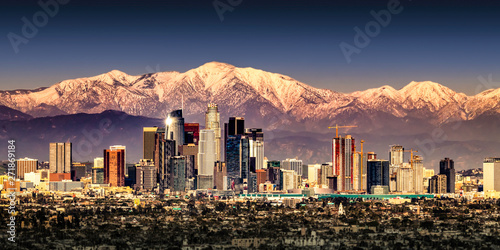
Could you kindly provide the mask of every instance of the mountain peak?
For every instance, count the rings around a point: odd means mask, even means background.
[[[204,64],[197,68],[199,69],[203,68],[204,69],[208,69],[217,70],[229,68],[235,68],[235,66],[230,64],[214,61],[210,62],[208,62]]]

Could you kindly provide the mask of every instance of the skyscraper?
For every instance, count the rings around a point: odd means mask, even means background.
[[[485,158],[483,162],[483,175],[484,185],[483,190],[486,191],[500,191],[500,158]]]
[[[155,139],[155,135],[158,128],[156,127],[144,127],[143,130],[143,159],[154,159]]]
[[[372,187],[377,186],[389,186],[389,161],[378,159],[370,159],[367,163],[367,192],[372,193]]]
[[[104,150],[104,183],[109,184],[116,187],[125,186],[125,176],[124,172],[125,168],[125,149],[110,149],[108,150]]]
[[[396,186],[398,192],[413,192],[414,190],[414,179],[413,175],[414,173],[409,163],[403,163],[402,166],[397,168],[396,180],[397,184]]]
[[[440,161],[440,174],[442,174],[446,175],[447,179],[446,191],[449,193],[454,193],[455,191],[455,175],[454,162],[452,159],[446,158],[445,159]]]
[[[51,173],[71,173],[72,155],[72,143],[50,143],[50,147],[49,164]]]
[[[447,193],[447,176],[443,174],[439,174],[432,177],[431,178],[429,181],[429,193],[438,194],[442,194]]]
[[[200,135],[199,149],[198,156],[198,175],[213,176],[214,163],[217,161],[216,156],[217,158],[216,151],[216,134],[214,130],[208,129],[202,129]]]
[[[124,172],[125,176],[128,176],[127,162],[126,159],[127,161],[126,154],[126,146],[120,145],[112,145],[114,146],[110,146],[110,150],[117,150],[121,149],[124,150]]]
[[[170,180],[171,180],[169,176],[171,171],[170,168],[170,157],[175,155],[176,144],[174,140],[168,139],[166,137],[166,129],[162,128],[158,128],[158,129],[155,135],[155,142],[154,161],[156,172],[158,175],[158,181],[160,184],[160,190],[162,191],[166,189],[170,188],[171,184]]]
[[[184,119],[182,116],[182,110],[175,110],[170,113],[169,118],[167,118],[167,128],[168,134],[166,135],[167,139],[170,139],[175,141],[177,146],[178,145],[184,145],[185,140],[184,139],[185,134],[184,127]],[[177,155],[178,150],[176,145],[175,152]]]
[[[229,138],[229,136],[234,136],[239,135],[244,136],[245,129],[244,126],[244,118],[242,117],[229,117],[229,122],[224,124],[224,159],[226,159],[227,155],[226,148],[227,150],[227,142]]]
[[[349,190],[353,190],[353,175],[352,177],[353,169],[353,154],[355,151],[355,140],[349,134],[344,138],[340,136],[333,139],[332,146],[332,160],[333,164],[334,174],[338,176],[337,182],[339,191]]]
[[[23,179],[24,179],[24,177],[25,173],[36,172],[37,172],[38,164],[38,160],[36,159],[32,159],[25,157],[27,158],[18,159],[17,161],[16,174],[16,178]]]
[[[417,155],[413,155],[413,172],[414,182],[413,180],[414,189],[415,193],[419,194],[424,193],[424,178],[423,174],[424,172],[423,161],[422,156]]]
[[[98,158],[94,158],[94,165],[92,169],[92,183],[95,184],[104,184],[104,158],[102,157],[96,157]]]
[[[216,160],[219,161],[221,160],[221,135],[220,116],[217,104],[210,103],[205,114],[205,129],[210,129],[215,131],[216,153]]]
[[[302,168],[303,164],[302,160],[294,159],[290,159],[286,158],[288,159],[282,161],[281,163],[282,169],[295,171],[297,175],[302,175]]]
[[[403,164],[404,158],[404,150],[403,146],[399,145],[391,145],[389,152],[389,156],[390,172],[391,174],[397,172],[397,169]]]
[[[264,168],[264,136],[263,132],[261,128],[248,128],[250,129],[245,129],[245,135],[249,140],[249,156],[255,158],[255,170]]]
[[[184,156],[171,156],[173,157],[169,157],[170,163],[170,175],[169,175],[171,186],[170,186],[173,191],[185,191],[186,185],[185,171],[186,163],[186,157]]]
[[[135,187],[136,189],[149,191],[153,190],[156,186],[157,181],[156,183],[157,178],[156,171],[153,161],[150,159],[141,159],[140,162],[136,168],[136,182]]]

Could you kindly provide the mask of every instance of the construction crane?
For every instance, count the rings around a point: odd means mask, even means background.
[[[413,153],[415,152],[419,152],[416,150],[411,149],[409,150],[403,150],[403,152],[410,152],[411,156],[410,159],[410,164],[412,171],[413,169]]]
[[[339,126],[337,123],[335,126],[331,126],[327,128],[330,129],[331,129],[335,128],[336,130],[336,137],[334,138],[338,138],[338,129],[341,128],[345,128],[358,127],[354,125],[355,126]]]
[[[361,174],[360,175],[361,179],[360,184],[361,182],[361,190],[363,190],[363,160],[364,162],[363,146],[364,140],[362,140],[360,141],[361,149],[361,155],[360,170]]]

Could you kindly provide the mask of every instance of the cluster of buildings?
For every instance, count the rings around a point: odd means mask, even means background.
[[[437,194],[454,193],[459,190],[472,191],[480,191],[478,184],[455,173],[453,159],[445,158],[440,163],[439,174],[434,174],[434,170],[424,168],[422,156],[416,155],[414,150],[406,150],[400,145],[391,145],[389,151],[389,160],[379,159],[374,152],[363,152],[363,140],[361,140],[361,151],[357,151],[355,137],[338,135],[332,140],[332,161],[322,164],[304,165],[300,159],[287,159],[280,161],[268,160],[264,153],[264,131],[260,128],[246,128],[244,117],[231,117],[221,127],[220,114],[216,104],[209,104],[205,113],[205,126],[200,130],[200,124],[185,122],[182,109],[171,111],[165,122],[165,127],[143,127],[143,155],[137,164],[127,164],[126,146],[115,145],[103,150],[102,157],[95,158],[93,163],[77,163],[72,161],[72,146],[71,142],[61,143],[50,143],[50,151],[48,167],[34,159],[26,158],[17,160],[17,180],[15,186],[16,190],[35,188],[51,191],[67,191],[78,190],[86,187],[97,188],[101,187],[116,188],[128,187],[132,190],[140,192],[162,194],[181,193],[197,190],[209,190],[232,193],[298,193],[302,194],[312,192],[317,193],[419,194],[430,193]],[[486,158],[484,164],[485,173],[484,190],[500,191],[500,158]],[[13,185],[6,182],[7,176],[0,177],[0,187],[8,188]],[[405,163],[405,152],[410,152],[410,158]]]

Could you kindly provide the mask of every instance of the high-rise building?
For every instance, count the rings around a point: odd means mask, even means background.
[[[413,175],[414,179],[413,183],[414,187],[414,192],[418,194],[420,194],[424,193],[424,183],[423,170],[424,172],[423,161],[422,156],[417,155],[413,155]]]
[[[405,193],[414,191],[414,179],[413,175],[414,173],[409,163],[403,163],[401,167],[397,168],[396,180],[397,184],[396,187],[398,192],[405,192]]]
[[[285,190],[296,189],[298,186],[297,180],[296,176],[297,176],[295,171],[291,170],[280,169],[280,188],[281,190]]]
[[[260,169],[264,168],[264,137],[263,130],[260,128],[247,128],[249,129],[245,129],[245,135],[249,140],[249,147],[250,153],[249,151],[250,157],[255,157],[255,169]]]
[[[135,189],[137,189],[143,191],[152,191],[156,186],[157,175],[154,163],[151,159],[141,159],[139,164],[137,164],[136,169],[136,180]]]
[[[372,188],[372,187],[377,186],[389,186],[389,161],[384,160],[380,159],[371,159],[367,161],[367,192],[372,193],[373,193]]]
[[[174,191],[185,191],[186,185],[185,171],[186,163],[186,157],[184,156],[173,156],[168,158],[170,158],[170,177],[169,175],[171,186],[171,190]]]
[[[154,159],[155,141],[155,135],[157,131],[158,127],[144,127],[143,130],[143,159]]]
[[[242,117],[229,117],[229,122],[224,124],[224,159],[226,159],[227,155],[226,148],[227,150],[227,142],[229,138],[229,136],[235,136],[237,135],[244,136],[245,131],[244,122],[244,118]]]
[[[446,158],[445,159],[440,161],[440,174],[442,174],[446,175],[447,179],[446,191],[449,193],[454,193],[455,191],[455,175],[454,162],[452,159]]]
[[[199,131],[200,133],[199,123],[185,123],[184,126],[184,144],[193,144],[198,145],[199,139]]]
[[[282,169],[291,170],[295,171],[297,175],[302,175],[302,168],[303,164],[302,160],[294,159],[296,158],[292,159],[287,158],[287,159],[282,161],[281,164]]]
[[[33,173],[37,172],[38,164],[38,160],[29,158],[25,157],[27,158],[17,159],[16,178],[23,180],[26,173],[35,172]]]
[[[110,149],[108,150],[104,150],[104,184],[110,184],[110,186],[119,187],[125,185],[125,176],[124,172],[125,168],[125,149]]]
[[[429,182],[429,193],[438,194],[442,194],[447,193],[447,176],[443,174],[432,176]]]
[[[95,184],[104,184],[104,158],[102,157],[96,157],[98,158],[94,158],[94,165],[92,169],[92,183]]]
[[[215,131],[216,151],[216,155],[217,155],[216,159],[217,161],[221,161],[221,135],[220,116],[217,104],[210,103],[205,114],[205,129],[210,129]]]
[[[51,173],[71,173],[72,155],[72,143],[50,143],[50,149],[49,164]]]
[[[320,182],[318,179],[318,170],[322,169],[321,168],[321,164],[310,164],[312,165],[308,165],[308,178],[309,184],[314,184],[314,183],[318,184]]]
[[[403,164],[404,158],[404,150],[403,146],[399,145],[392,145],[390,146],[389,155],[390,173],[396,173],[398,168]]]
[[[199,149],[198,156],[198,175],[212,176],[213,174],[214,163],[217,161],[216,158],[217,157],[216,152],[216,148],[215,131],[208,129],[202,129],[200,135]]]
[[[353,190],[353,154],[355,151],[355,140],[349,134],[345,138],[340,136],[333,139],[332,148],[332,158],[334,173],[338,178],[337,180],[338,184],[338,191]]]
[[[500,158],[485,158],[483,162],[483,183],[484,181],[483,190],[486,191],[500,191]]]
[[[167,124],[166,132],[167,130],[166,139],[174,140],[176,143],[176,145],[184,145],[185,140],[184,139],[184,119],[182,116],[182,110],[176,110],[172,111],[167,119]],[[176,146],[175,151],[176,155],[178,151],[177,147]]]
[[[328,164],[321,164],[320,175],[318,175],[318,184],[321,185],[326,188],[326,186],[327,188],[329,183],[328,178],[334,176],[333,171],[332,165]]]
[[[120,150],[120,149],[124,151],[124,173],[127,178],[128,175],[127,162],[126,154],[127,150],[126,152],[126,146],[120,145],[112,145],[114,146],[110,146],[110,150]]]
[[[175,155],[176,144],[174,140],[168,139],[166,137],[166,128],[158,128],[158,129],[155,135],[155,142],[154,161],[156,172],[158,175],[158,181],[160,184],[160,191],[165,191],[163,190],[168,189],[171,187],[170,178],[170,157]]]

